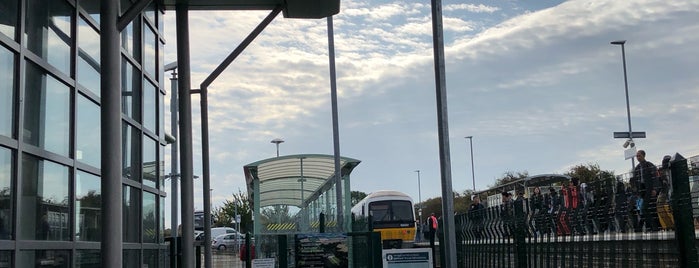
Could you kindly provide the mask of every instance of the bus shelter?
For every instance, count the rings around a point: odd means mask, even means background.
[[[337,227],[337,221],[341,220],[345,230],[351,230],[350,211],[350,173],[361,161],[352,158],[340,157],[341,181],[340,185],[336,185],[335,174],[335,161],[333,155],[311,154],[301,154],[276,157],[258,161],[244,166],[248,194],[253,207],[254,235],[291,234],[318,232],[321,224],[320,214],[324,214],[324,225],[328,232],[344,232]],[[337,202],[337,187],[341,187],[342,199],[342,219],[338,219]]]

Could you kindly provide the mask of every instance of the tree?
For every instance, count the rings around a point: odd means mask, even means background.
[[[565,173],[566,175],[579,179],[580,183],[590,183],[599,180],[605,180],[614,179],[614,171],[609,171],[601,170],[598,164],[587,163],[586,165],[582,164],[571,167],[569,171]]]
[[[351,204],[352,208],[354,206],[367,196],[368,195],[364,192],[358,191],[351,191]]]
[[[235,218],[236,208],[239,215],[241,215],[240,232],[244,233],[252,229],[252,211],[248,196],[239,190],[237,194],[233,194],[233,199],[224,201],[223,205],[220,207],[214,208],[212,212],[212,216],[215,221],[213,227],[217,227],[232,226]]]
[[[502,177],[496,180],[494,185],[491,187],[495,187],[507,184],[520,179],[523,179],[529,176],[528,171],[524,170],[526,171],[518,172],[508,171],[504,173]]]

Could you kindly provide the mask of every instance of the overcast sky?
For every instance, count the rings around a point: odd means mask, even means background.
[[[664,0],[607,1],[495,0],[467,1],[442,1],[446,69],[450,164],[453,189],[459,192],[473,188],[469,142],[463,137],[472,135],[476,189],[483,190],[508,171],[538,174],[567,172],[571,166],[591,163],[619,174],[630,171],[630,160],[624,160],[623,139],[613,139],[612,132],[628,131],[621,48],[608,43],[614,40],[625,40],[631,118],[633,131],[645,131],[648,138],[635,140],[638,148],[647,150],[647,159],[658,164],[664,155],[678,153],[688,157],[699,154],[699,0],[670,1]],[[340,13],[333,18],[334,23],[341,155],[363,161],[351,173],[352,190],[368,192],[385,189],[402,191],[418,199],[417,170],[421,170],[421,200],[441,196],[441,183],[430,1],[342,0]],[[275,156],[274,138],[283,138],[279,154],[333,154],[332,126],[326,19],[312,20],[285,19],[280,14],[209,88],[212,206],[219,206],[236,191],[246,191],[243,165]],[[192,88],[196,88],[270,11],[228,12],[190,12]],[[193,96],[195,174],[201,175],[201,157],[199,99]],[[167,11],[165,62],[176,61],[175,12]],[[195,182],[195,208],[202,209],[201,180]]]

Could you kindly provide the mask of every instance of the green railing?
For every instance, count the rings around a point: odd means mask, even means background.
[[[628,189],[628,184],[622,181],[604,180],[589,182],[583,187],[577,186],[577,199],[572,199],[572,194],[566,194],[567,199],[551,195],[547,192],[541,196],[522,198],[500,205],[455,216],[457,247],[457,262],[459,267],[699,267],[696,242],[695,225],[699,227],[699,183],[699,177],[689,176],[686,159],[677,159],[664,172],[671,175],[671,184],[648,195]],[[694,186],[690,192],[690,182]]]

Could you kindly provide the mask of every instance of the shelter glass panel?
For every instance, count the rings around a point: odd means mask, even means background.
[[[100,38],[98,33],[82,18],[80,17],[78,27],[78,52],[77,71],[76,75],[79,83],[96,95],[100,97],[100,82],[101,78],[100,73]]]
[[[75,156],[76,160],[80,161],[98,168],[101,168],[101,145],[100,141],[101,133],[100,109],[98,105],[80,94],[78,94],[77,102],[76,121],[76,151]]]
[[[18,0],[0,0],[0,33],[4,34],[12,39],[16,38],[15,37],[15,33],[17,25],[18,15]]]
[[[74,9],[65,1],[26,0],[27,6],[32,8],[27,8],[26,21],[23,44],[31,51],[64,73],[70,76],[71,58],[71,53],[70,44],[72,44],[71,23]]]
[[[75,233],[75,239],[78,241],[101,241],[101,184],[100,177],[84,172],[78,171],[76,175],[75,188],[75,220],[76,224]]]
[[[13,125],[13,118],[15,118],[14,108],[15,90],[15,54],[9,51],[2,46],[0,46],[0,135],[11,137],[14,132]]]
[[[26,74],[24,100],[25,100],[24,111],[24,128],[23,133],[24,141],[30,144],[64,156],[68,156],[69,150],[70,118],[70,88],[49,75],[38,66],[27,61],[26,68]]]
[[[43,160],[25,153],[22,160],[22,184],[21,193],[22,209],[20,212],[20,238],[34,240],[60,240],[65,241],[70,240],[68,215],[69,211],[69,172],[67,167],[53,162]]]
[[[12,234],[14,218],[12,211],[13,189],[12,185],[13,162],[11,150],[0,146],[0,240],[12,239]]]

